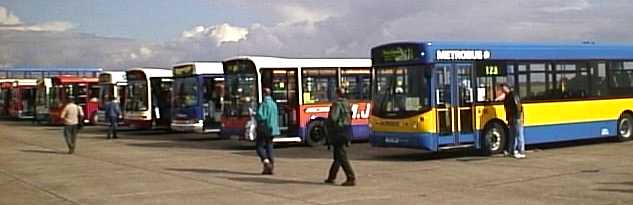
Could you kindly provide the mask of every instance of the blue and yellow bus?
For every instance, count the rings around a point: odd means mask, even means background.
[[[189,62],[177,64],[173,68],[173,72],[174,82],[172,86],[173,93],[172,107],[173,115],[172,113],[171,129],[175,131],[205,133],[220,132],[221,124],[223,90],[224,90],[223,64],[220,62]]]
[[[373,146],[418,148],[433,151],[470,147],[478,149],[487,154],[495,154],[503,151],[507,145],[508,128],[502,103],[494,101],[497,83],[509,83],[519,95],[523,102],[526,145],[586,139],[614,137],[622,141],[631,140],[633,129],[633,45],[582,43],[575,44],[555,43],[534,44],[530,43],[450,42],[423,42],[415,43],[403,42],[378,46],[371,50],[374,77],[376,82],[373,87],[374,96],[370,119],[371,134],[370,142]]]

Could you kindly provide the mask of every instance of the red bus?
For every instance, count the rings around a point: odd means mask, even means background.
[[[11,118],[26,119],[32,119],[34,116],[35,101],[36,83],[37,79],[17,79],[12,83],[11,90],[11,96],[8,102],[8,113]]]
[[[50,115],[51,124],[58,125],[64,124],[60,114],[65,105],[65,100],[71,100],[73,101],[83,108],[85,114],[84,119],[84,123],[89,124],[94,124],[94,120],[98,109],[98,101],[99,87],[97,86],[98,82],[98,78],[94,77],[82,77],[67,75],[60,76],[52,77],[52,86],[50,94],[49,117]]]
[[[9,116],[8,115],[9,102],[11,101],[11,88],[13,87],[14,79],[0,79],[0,116],[5,117]]]

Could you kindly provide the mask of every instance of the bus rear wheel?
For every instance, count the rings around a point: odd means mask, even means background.
[[[498,123],[494,122],[487,126],[484,130],[480,139],[481,151],[483,155],[489,155],[502,153],[505,148],[507,140],[507,136],[504,128],[505,127]]]
[[[326,141],[327,134],[326,125],[324,121],[320,120],[319,121],[315,121],[311,122],[308,126],[308,134],[306,138],[306,144],[313,147],[324,145]]]
[[[621,141],[628,141],[632,139],[633,137],[633,118],[631,114],[625,113],[624,112],[618,121],[618,140]]]

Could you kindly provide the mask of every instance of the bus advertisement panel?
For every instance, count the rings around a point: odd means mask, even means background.
[[[99,103],[95,121],[99,125],[109,125],[109,122],[106,121],[105,112],[105,104],[110,100],[117,100],[122,110],[125,106],[126,99],[125,94],[127,83],[125,76],[125,72],[121,71],[105,71],[107,72],[100,73],[98,78],[99,82],[98,86],[99,88],[98,101]],[[123,124],[124,120],[119,120],[119,124]]]
[[[174,82],[173,85],[173,99],[172,104],[173,118],[171,124],[171,129],[175,131],[204,133],[213,132],[219,133],[221,126],[222,101],[224,88],[223,68],[221,62],[190,62],[175,65],[173,69]]]
[[[486,154],[501,153],[508,145],[508,127],[502,102],[495,101],[498,83],[510,84],[523,102],[525,144],[535,144],[595,138],[613,137],[622,140],[630,140],[632,136],[633,122],[633,45],[595,44],[562,44],[422,42],[418,43],[393,43],[373,48],[371,52],[375,79],[371,115],[369,120],[371,129],[370,144],[380,147],[405,147],[437,151],[455,148],[475,148]]]
[[[126,102],[124,108],[124,122],[131,127],[140,129],[169,128],[171,121],[171,98],[172,72],[170,69],[156,68],[131,68],[126,71],[127,86],[126,89]]]
[[[97,103],[98,89],[97,84],[99,80],[95,77],[81,77],[64,75],[62,76],[57,76],[52,78],[52,86],[50,94],[49,113],[51,124],[58,125],[63,124],[63,120],[60,115],[65,105],[67,100],[73,101],[80,106],[85,114],[83,119],[85,124],[93,124],[98,105]]]
[[[274,142],[300,142],[315,146],[323,144],[327,133],[325,122],[327,118],[330,104],[335,100],[335,89],[341,87],[347,89],[347,96],[352,104],[353,126],[353,140],[368,139],[368,119],[371,106],[369,102],[371,84],[370,59],[295,59],[271,57],[243,56],[228,59],[224,62],[225,88],[223,123],[221,135],[225,137],[234,138],[239,140],[254,141],[252,135],[248,134],[246,127],[248,121],[253,119],[253,115],[257,105],[262,99],[262,88],[268,88],[272,89],[272,96],[278,106],[282,135],[273,139]]]

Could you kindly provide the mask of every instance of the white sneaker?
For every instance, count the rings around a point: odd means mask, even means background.
[[[517,153],[512,156],[517,159],[521,159],[526,158],[526,155],[525,154]]]

